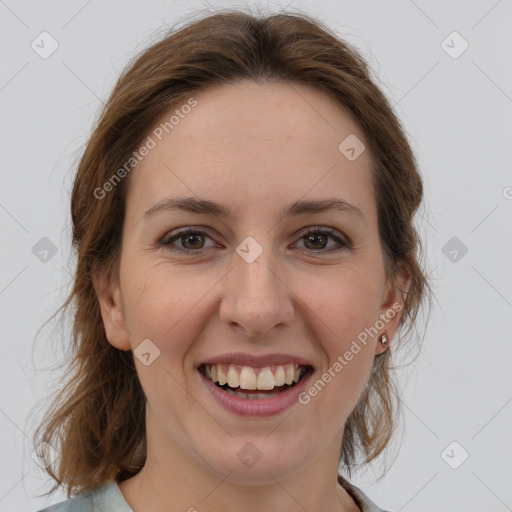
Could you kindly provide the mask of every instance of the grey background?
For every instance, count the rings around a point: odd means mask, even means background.
[[[421,356],[399,373],[403,391],[405,425],[388,457],[400,449],[392,467],[383,480],[375,482],[379,464],[351,479],[381,507],[394,511],[512,511],[511,373],[512,291],[512,199],[511,146],[512,124],[512,87],[511,56],[512,0],[444,1],[409,0],[377,1],[294,1],[257,4],[275,11],[288,6],[317,16],[364,53],[405,124],[425,177],[427,205],[417,219],[427,250],[427,265],[436,293]],[[44,396],[52,393],[61,373],[51,369],[60,356],[59,332],[45,329],[36,340],[36,331],[60,305],[69,290],[71,261],[68,203],[72,172],[101,106],[128,60],[157,38],[165,26],[198,9],[207,13],[224,6],[243,7],[244,3],[195,1],[28,1],[0,0],[0,109],[1,152],[0,221],[0,324],[2,340],[0,414],[0,511],[33,511],[66,498],[62,491],[49,498],[33,497],[49,489],[49,481],[31,457],[31,437],[37,417],[33,409]],[[43,30],[49,32],[60,46],[48,59],[42,59],[30,46]],[[459,53],[463,41],[448,35],[456,30],[470,46],[456,59],[444,50]],[[45,236],[56,248],[44,258]],[[466,451],[470,456],[454,470],[461,461]]]

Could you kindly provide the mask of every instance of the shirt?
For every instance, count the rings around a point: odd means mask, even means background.
[[[86,491],[63,502],[58,503],[41,510],[37,512],[133,512],[133,511],[125,500],[116,482],[110,481],[94,489]],[[386,512],[374,503],[357,487],[351,484],[344,478],[338,474],[338,481],[341,485],[353,499],[362,512]]]

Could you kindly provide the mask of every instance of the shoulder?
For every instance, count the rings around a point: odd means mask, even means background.
[[[338,481],[343,488],[349,493],[361,510],[361,512],[389,512],[379,507],[360,489],[346,480],[342,475],[338,475]]]
[[[91,492],[87,492],[59,503],[55,504],[43,509],[37,512],[93,512],[94,508],[93,498]]]
[[[96,512],[100,510],[103,512],[133,512],[124,499],[115,481],[109,481],[94,489],[86,491],[79,495],[73,497],[67,500],[50,506],[36,512]]]

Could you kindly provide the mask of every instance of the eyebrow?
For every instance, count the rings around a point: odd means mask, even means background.
[[[148,218],[155,213],[161,211],[170,211],[176,209],[191,213],[212,215],[225,218],[231,216],[231,209],[223,205],[210,200],[192,197],[187,197],[183,198],[166,198],[160,201],[144,212],[144,218]],[[317,199],[297,201],[287,206],[282,210],[280,218],[325,212],[334,210],[347,212],[358,217],[364,222],[364,215],[360,209],[344,200],[336,198]]]

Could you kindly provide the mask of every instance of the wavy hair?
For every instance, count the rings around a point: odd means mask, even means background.
[[[96,487],[109,480],[123,481],[139,472],[146,460],[145,396],[138,379],[131,351],[121,351],[112,346],[107,339],[92,279],[93,272],[101,271],[117,280],[128,178],[124,179],[99,201],[96,193],[132,155],[157,120],[172,107],[197,92],[210,86],[247,80],[259,83],[278,81],[312,86],[331,96],[352,115],[364,134],[374,164],[371,169],[378,214],[378,227],[387,277],[392,279],[399,270],[411,276],[410,287],[405,293],[398,340],[393,343],[393,353],[408,339],[430,287],[420,261],[423,247],[412,219],[422,200],[423,187],[416,160],[403,128],[392,107],[371,76],[368,64],[358,52],[316,19],[301,13],[281,13],[265,16],[234,10],[226,10],[197,19],[178,29],[174,28],[132,60],[122,73],[98,118],[78,164],[71,194],[72,241],[76,256],[72,290],[55,314],[72,309],[72,334],[65,363],[67,379],[47,410],[34,435],[35,446],[45,442],[54,447],[59,456],[56,465],[47,460],[46,472],[57,482],[49,492],[65,485],[68,497]],[[340,460],[350,476],[362,455],[361,465],[367,464],[378,456],[389,444],[397,423],[400,406],[391,360],[393,354],[389,349],[376,357],[370,376],[357,404],[346,421]]]

